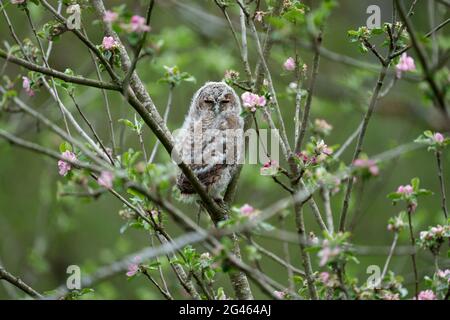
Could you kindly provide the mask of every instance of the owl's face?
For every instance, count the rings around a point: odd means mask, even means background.
[[[212,82],[208,83],[200,89],[197,96],[196,101],[195,109],[196,113],[203,115],[208,114],[206,115],[217,117],[219,114],[231,112],[239,112],[239,102],[238,98],[236,94],[232,88],[226,84],[222,82]]]

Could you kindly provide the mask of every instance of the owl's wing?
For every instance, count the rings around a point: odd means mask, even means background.
[[[217,164],[212,166],[208,166],[208,169],[205,167],[198,168],[196,165],[192,166],[197,168],[192,168],[194,173],[203,185],[207,187],[214,184],[220,180],[223,171],[227,165],[225,164]],[[177,178],[177,186],[182,194],[191,194],[196,193],[190,182],[183,173]]]
[[[220,180],[225,169],[229,167],[235,167],[240,156],[241,140],[235,140],[235,137],[231,136],[225,131],[228,129],[240,129],[243,125],[241,117],[232,117],[226,116],[217,123],[212,126],[218,129],[212,133],[205,132],[200,136],[195,136],[193,130],[189,130],[187,136],[184,138],[182,147],[185,148],[184,159],[189,160],[188,164],[203,185],[207,187],[213,185]],[[177,181],[178,187],[183,194],[191,194],[195,192],[191,184],[184,174],[180,174]]]
[[[207,187],[216,183],[220,179],[223,169],[227,166],[226,161],[226,156],[223,149],[223,138],[221,134],[217,135],[214,135],[202,137],[202,142],[198,148],[194,149],[194,153],[199,151],[198,157],[193,157],[192,161],[189,165],[193,172],[204,186]],[[185,194],[191,194],[195,192],[191,184],[184,174],[181,174],[178,179],[177,184],[181,192]],[[195,162],[195,160],[199,160],[199,162]]]

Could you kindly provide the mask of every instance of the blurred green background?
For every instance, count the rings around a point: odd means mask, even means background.
[[[65,283],[67,265],[79,265],[84,275],[135,251],[149,246],[149,238],[140,230],[130,229],[122,235],[119,231],[124,222],[118,214],[122,204],[107,193],[95,201],[69,197],[57,198],[57,184],[63,180],[58,174],[56,161],[15,148],[0,140],[0,261],[6,268],[43,293]],[[152,18],[151,42],[163,44],[156,56],[140,61],[138,71],[159,110],[163,113],[167,101],[168,86],[157,81],[164,75],[164,66],[176,66],[196,77],[197,83],[184,83],[175,89],[173,109],[169,116],[168,127],[173,130],[181,126],[193,93],[207,80],[221,80],[227,68],[243,72],[235,43],[220,11],[212,1],[200,0],[172,1],[157,1]],[[435,195],[422,200],[414,217],[416,231],[442,221],[435,156],[422,148],[381,165],[381,175],[367,183],[359,205],[364,216],[354,229],[353,242],[358,245],[389,246],[393,237],[386,229],[388,218],[398,213],[399,208],[392,206],[385,195],[416,176],[421,179],[422,186],[433,191]],[[341,144],[357,128],[368,102],[369,93],[376,81],[376,73],[324,58],[321,62],[316,94],[312,108],[313,118],[324,118],[335,127],[327,141],[328,145]],[[425,129],[442,130],[442,125],[430,102],[424,98],[423,87],[414,74],[411,80],[400,80],[387,97],[381,100],[369,127],[363,151],[371,156],[416,139]],[[361,0],[342,0],[332,14],[325,30],[323,44],[326,49],[370,63],[378,62],[369,54],[363,56],[348,40],[346,31],[364,25],[367,18],[366,9],[371,3],[381,6],[382,22],[391,21],[392,1]],[[236,202],[237,206],[248,203],[260,209],[288,195],[268,178],[259,176],[259,166],[246,166],[240,181]],[[273,49],[269,63],[289,133],[293,136],[294,100],[286,89],[294,77],[282,71],[282,64],[287,57],[294,55],[293,45],[281,36]],[[78,74],[95,78],[95,72],[87,50],[73,34],[65,33],[55,45],[49,64],[60,70],[70,67]],[[95,293],[86,296],[95,299],[107,298],[116,299],[160,299],[160,295],[143,276],[128,282],[124,274],[119,274],[112,279],[95,286]],[[61,141],[24,114],[0,114],[0,126],[26,139],[38,142],[56,150]],[[77,99],[105,141],[110,144],[104,102],[98,90],[76,87]],[[21,94],[29,104],[62,125],[58,108],[42,88],[32,100]],[[366,267],[372,264],[383,265],[386,256],[360,256],[360,265],[349,264],[348,273],[359,276],[362,283],[367,278]],[[19,38],[33,38],[24,13],[9,5],[7,11],[12,20]],[[115,93],[109,93],[114,119],[126,118],[132,120],[134,115],[130,107]],[[403,276],[408,287],[413,282],[409,256],[395,256],[390,268]],[[428,1],[419,1],[413,21],[422,33],[430,30]],[[99,26],[90,24],[95,17],[92,12],[83,11],[83,21],[93,42],[100,44],[103,36]],[[285,270],[264,257],[260,265],[280,283],[287,283]],[[123,136],[123,145],[137,149],[139,145],[136,137],[115,120],[116,140]],[[104,1],[109,8],[125,2],[133,13],[144,15],[146,1]],[[434,270],[431,254],[420,250],[418,258],[421,274]],[[49,17],[42,7],[30,6],[37,27],[41,28]],[[13,43],[3,16],[0,20],[0,43]],[[282,250],[281,242],[255,238],[259,242],[280,255]],[[18,291],[7,289],[7,284],[0,283],[0,299],[22,296]],[[332,199],[333,211],[337,221],[342,203],[342,192]],[[308,207],[305,214],[307,230],[319,233]],[[148,153],[156,141],[153,134],[145,129],[144,138]],[[311,65],[311,51],[300,46],[299,53],[305,64]],[[11,79],[26,72],[9,64],[6,73]],[[294,245],[290,247],[294,265],[301,267],[298,248]],[[225,275],[220,274],[218,280],[227,293],[232,293]],[[450,176],[449,156],[446,152],[444,160],[446,182]],[[448,48],[449,34],[445,31],[440,34],[440,44]],[[254,65],[256,61],[254,42],[250,39],[250,62]],[[167,225],[173,237],[182,232],[168,220]],[[166,163],[169,159],[161,147],[157,162]],[[197,208],[183,205],[186,212],[195,219]],[[294,219],[291,214],[286,221],[289,230],[295,231]],[[239,18],[234,8],[231,17],[237,29]],[[349,163],[353,147],[343,155],[343,161]],[[437,10],[436,21],[441,21],[447,13]],[[78,119],[75,109],[67,97],[61,94]],[[173,281],[170,287],[181,296],[179,286]],[[304,32],[299,32],[299,42],[308,42]],[[409,241],[404,232],[399,243],[407,245]],[[352,199],[358,199],[358,184]],[[354,204],[350,211],[351,218],[356,209]],[[253,286],[259,298],[265,297]],[[448,259],[441,264],[449,266]],[[166,263],[164,270],[171,272]],[[20,82],[15,86],[20,90]]]

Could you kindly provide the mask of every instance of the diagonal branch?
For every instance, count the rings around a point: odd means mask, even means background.
[[[19,278],[6,271],[3,267],[0,266],[0,280],[4,280],[8,282],[34,298],[42,298],[43,296],[38,292],[24,282]]]
[[[8,61],[20,66],[24,67],[29,70],[37,72],[60,79],[64,81],[76,84],[98,88],[116,91],[120,91],[121,89],[119,85],[99,81],[77,76],[72,76],[59,71],[32,63],[20,58],[10,55],[6,52],[0,48],[0,57]]]

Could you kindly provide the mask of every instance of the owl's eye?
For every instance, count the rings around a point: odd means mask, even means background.
[[[205,99],[204,102],[209,105],[213,105],[214,103],[214,101],[213,100]]]
[[[226,99],[221,101],[222,104],[226,104],[230,102],[230,100]]]

